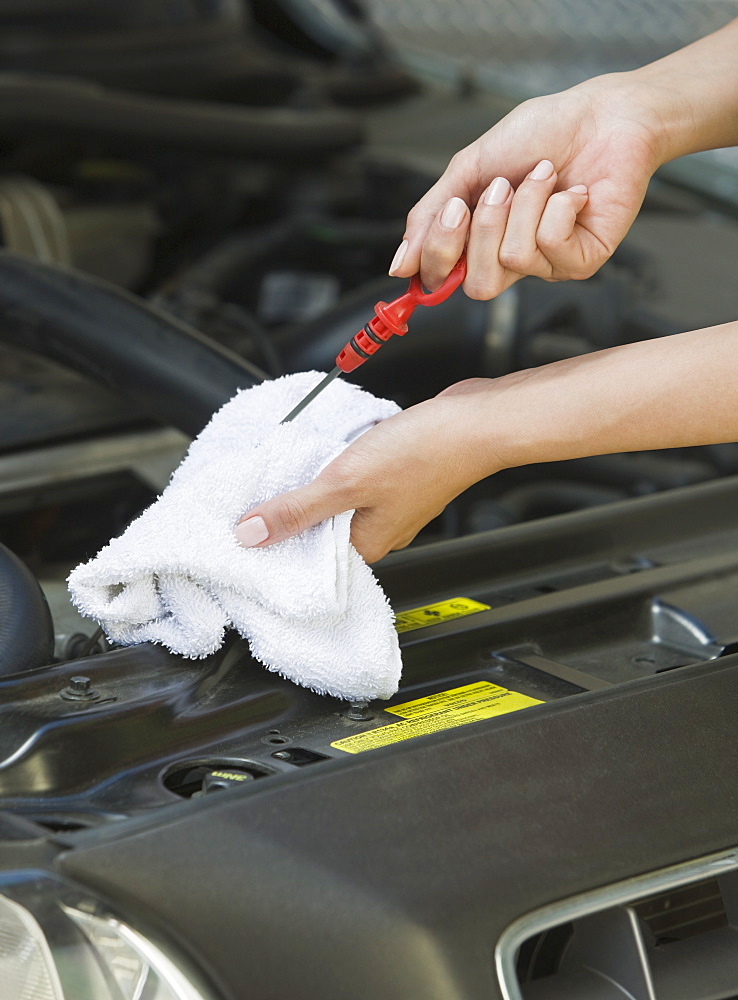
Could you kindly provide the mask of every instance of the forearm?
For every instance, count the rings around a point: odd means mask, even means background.
[[[480,455],[489,448],[489,469],[617,452],[691,446],[738,440],[738,321],[724,325],[602,351],[496,379],[482,389],[473,448]]]
[[[604,83],[604,100],[608,89],[617,84],[628,93],[635,106],[640,106],[650,118],[658,150],[658,162],[664,163],[689,153],[738,144],[738,18],[723,28],[663,58],[634,71],[597,78],[593,83]]]

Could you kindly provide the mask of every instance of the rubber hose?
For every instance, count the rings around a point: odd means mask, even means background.
[[[0,250],[0,339],[56,361],[113,390],[152,418],[196,436],[213,413],[239,389],[250,387],[266,377],[260,369],[147,302],[110,284],[71,270],[64,270]]]
[[[227,296],[230,286],[261,265],[289,256],[298,247],[305,259],[309,259],[316,242],[326,245],[392,246],[402,235],[403,224],[399,221],[352,219],[341,219],[317,215],[301,218],[290,218],[259,229],[237,232],[229,236],[165,280],[153,300],[166,302],[167,297]],[[391,293],[396,294],[399,287],[396,278]]]
[[[253,231],[233,234],[220,242],[166,280],[155,296],[154,301],[166,301],[168,297],[191,299],[204,296],[211,296],[217,299],[222,297],[231,283],[247,274],[264,259],[291,247],[299,233],[299,227],[296,221],[289,220]]]
[[[239,155],[265,159],[323,158],[358,144],[363,138],[363,130],[356,118],[337,111],[247,108],[209,102],[180,100],[139,95],[61,76],[40,76],[0,73],[0,135],[48,137],[85,135],[131,143],[173,147],[192,151]]]
[[[247,233],[237,233],[227,238],[171,276],[151,298],[152,303],[169,311],[196,327],[209,332],[213,330],[213,318],[217,317],[228,322],[230,316],[236,328],[258,348],[257,359],[265,365],[270,376],[277,377],[285,373],[285,367],[270,333],[241,305],[228,301],[228,287],[247,276],[266,259],[292,247],[298,230],[295,222],[287,221]],[[244,344],[238,353],[254,360],[254,353]]]
[[[41,588],[33,575],[21,560],[0,543],[0,675],[16,673],[49,664],[53,660],[54,642],[54,631],[50,612]]]

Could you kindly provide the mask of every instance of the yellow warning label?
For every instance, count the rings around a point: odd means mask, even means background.
[[[538,700],[485,681],[480,681],[385,709],[389,713],[400,716],[402,721],[397,722],[333,742],[330,746],[349,753],[358,753],[428,734],[460,726],[543,703]]]
[[[395,627],[398,632],[404,632],[421,628],[479,612],[485,610],[490,610],[490,606],[464,597],[456,597],[444,601],[401,612],[396,615]]]

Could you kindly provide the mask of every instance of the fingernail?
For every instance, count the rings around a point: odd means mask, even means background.
[[[238,524],[235,529],[235,535],[241,547],[248,548],[266,540],[270,535],[264,520],[259,516],[254,516]]]
[[[408,245],[408,240],[403,240],[396,251],[389,269],[389,274],[391,277],[401,265],[407,251]]]
[[[530,175],[530,179],[543,180],[550,178],[553,173],[554,169],[552,162],[548,160],[544,159],[537,165]]]
[[[484,205],[500,205],[504,204],[508,197],[511,189],[511,185],[505,177],[497,177],[492,182],[485,193],[483,200]]]
[[[451,229],[456,229],[460,225],[464,218],[466,213],[467,207],[464,201],[458,197],[454,197],[447,202],[441,215],[440,223],[444,228]]]
[[[581,184],[570,187],[568,190],[569,192],[577,194],[588,194],[588,188],[582,184]]]

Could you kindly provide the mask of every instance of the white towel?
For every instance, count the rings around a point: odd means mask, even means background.
[[[315,691],[350,700],[389,698],[397,689],[402,664],[392,611],[378,581],[349,541],[351,511],[338,515],[294,537],[265,548],[243,549],[234,537],[234,526],[251,508],[283,492],[309,482],[360,433],[400,408],[339,379],[327,387],[295,420],[283,426],[278,423],[324,375],[308,372],[284,377],[240,392],[216,413],[192,445],[161,497],[90,561],[75,568],[68,581],[74,605],[101,624],[111,640],[124,644],[153,641],[189,658],[205,657],[221,647],[227,627],[233,627],[249,640],[251,651],[267,668]]]

